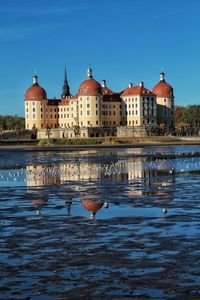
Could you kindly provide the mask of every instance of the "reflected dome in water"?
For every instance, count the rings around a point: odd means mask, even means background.
[[[83,199],[85,199],[81,201],[82,205],[84,208],[85,209],[91,213],[90,216],[91,219],[94,219],[97,212],[97,211],[101,209],[103,205],[103,202],[99,202],[98,200],[93,200],[97,197],[95,196],[90,195],[88,196],[84,196]]]

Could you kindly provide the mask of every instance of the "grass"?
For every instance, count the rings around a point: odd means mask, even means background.
[[[110,137],[98,138],[68,139],[42,139],[38,141],[38,145],[111,145],[130,144],[137,144],[144,143],[142,144],[149,143],[174,143],[181,142],[180,138],[175,137],[163,136],[153,136],[151,137],[120,137],[122,138],[116,137]]]

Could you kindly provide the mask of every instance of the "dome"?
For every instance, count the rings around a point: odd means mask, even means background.
[[[40,100],[38,101],[42,100],[47,99],[47,95],[45,90],[39,85],[37,81],[38,77],[35,75],[33,78],[33,85],[26,91],[25,96],[25,100]]]
[[[165,80],[165,73],[162,71],[160,74],[160,82],[153,87],[152,92],[158,96],[159,97],[164,97],[169,98],[173,97],[173,89]]]
[[[90,66],[87,70],[87,79],[80,84],[78,91],[78,96],[97,96],[102,95],[102,91],[101,86],[97,81],[93,79],[92,72],[92,70]]]
[[[152,90],[152,92],[158,96],[159,97],[173,97],[173,89],[168,83],[164,82],[160,82],[154,86]]]
[[[78,90],[78,96],[97,96],[102,95],[102,90],[100,85],[96,80],[92,79],[87,79],[81,83]]]

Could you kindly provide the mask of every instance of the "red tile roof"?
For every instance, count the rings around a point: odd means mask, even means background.
[[[155,96],[155,94],[147,89],[143,86],[133,86],[129,88],[126,88],[121,94],[122,97],[127,96],[142,95],[146,95]]]
[[[101,87],[103,95],[110,95],[115,93],[107,87]]]

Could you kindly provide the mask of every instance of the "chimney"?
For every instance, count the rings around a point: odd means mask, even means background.
[[[128,84],[128,88],[131,88],[133,85],[133,83],[129,82]]]
[[[106,80],[102,80],[101,85],[102,87],[106,87]]]
[[[144,82],[141,81],[140,83],[140,87],[144,87]]]

